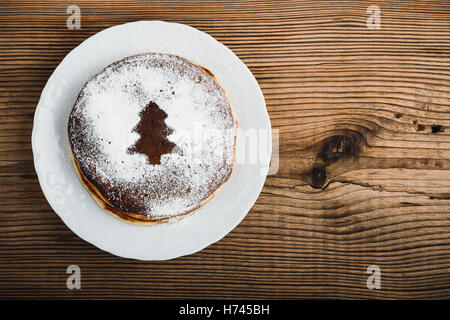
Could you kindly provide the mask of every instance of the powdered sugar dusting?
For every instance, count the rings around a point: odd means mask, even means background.
[[[178,215],[195,209],[210,196],[212,192],[228,179],[234,162],[234,150],[236,127],[228,101],[223,91],[214,79],[200,67],[176,56],[161,54],[143,54],[130,57],[109,66],[89,81],[81,92],[69,118],[69,135],[74,156],[78,161],[83,172],[98,188],[105,198],[122,211],[145,215],[150,218],[161,218]],[[150,165],[145,155],[126,151],[140,138],[134,129],[140,120],[140,113],[150,101],[154,102],[168,115],[164,122],[173,132],[166,138],[177,145],[170,154],[163,154],[159,165]]]

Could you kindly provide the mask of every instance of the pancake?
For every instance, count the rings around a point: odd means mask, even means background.
[[[74,165],[82,183],[103,209],[127,222],[151,224],[166,221],[192,212],[208,201],[229,178],[234,167],[237,123],[227,96],[212,72],[179,56],[155,53],[146,53],[125,58],[108,66],[88,81],[82,89],[70,113],[68,124],[68,134]]]

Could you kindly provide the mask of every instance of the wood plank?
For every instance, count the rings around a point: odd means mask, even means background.
[[[66,8],[73,3],[59,0],[28,1],[16,0],[0,2],[0,298],[386,298],[450,298],[450,1],[376,1],[381,9],[381,29],[366,28],[368,2],[362,1],[277,1],[259,0],[239,1],[223,0],[201,1],[76,1],[81,9],[81,30],[68,30]],[[257,202],[242,223],[221,241],[193,255],[165,262],[145,262],[122,259],[106,253],[83,241],[70,231],[48,205],[40,188],[34,169],[30,142],[34,111],[42,89],[54,69],[68,52],[88,37],[105,28],[130,21],[154,19],[185,23],[208,33],[232,49],[250,68],[263,90],[273,128],[280,131],[280,167],[277,174],[269,177]],[[82,271],[82,290],[68,290],[66,268],[72,264],[79,265]],[[378,265],[381,270],[381,290],[369,290],[366,285],[368,265]]]

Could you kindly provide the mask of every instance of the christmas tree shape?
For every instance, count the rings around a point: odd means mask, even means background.
[[[139,153],[146,155],[150,164],[161,164],[161,155],[171,153],[173,149],[176,145],[166,138],[174,131],[165,124],[165,119],[167,118],[167,114],[154,102],[150,101],[148,105],[139,113],[140,120],[133,130],[140,135],[140,137],[133,146],[129,147],[127,151],[132,154]]]

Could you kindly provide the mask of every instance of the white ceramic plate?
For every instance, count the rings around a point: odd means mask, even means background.
[[[140,21],[108,28],[87,39],[67,55],[51,75],[43,91],[35,113],[32,140],[35,167],[42,190],[51,206],[69,228],[83,239],[106,251],[118,256],[143,260],[164,260],[194,253],[219,240],[234,228],[245,216],[256,200],[263,186],[269,166],[271,145],[270,132],[270,122],[266,109],[264,98],[256,80],[242,61],[229,49],[207,34],[186,25],[156,21]],[[214,73],[228,95],[238,120],[239,130],[244,130],[245,134],[238,133],[237,144],[237,162],[229,180],[218,192],[214,198],[192,214],[173,222],[149,226],[134,225],[120,220],[100,208],[80,182],[72,164],[67,134],[67,122],[70,111],[84,83],[109,64],[122,58],[144,52],[155,52],[175,54],[188,59],[209,69]],[[269,139],[258,142],[255,149],[244,137],[251,131],[269,132]],[[258,152],[258,159],[251,164],[244,157],[251,158],[247,153]]]

